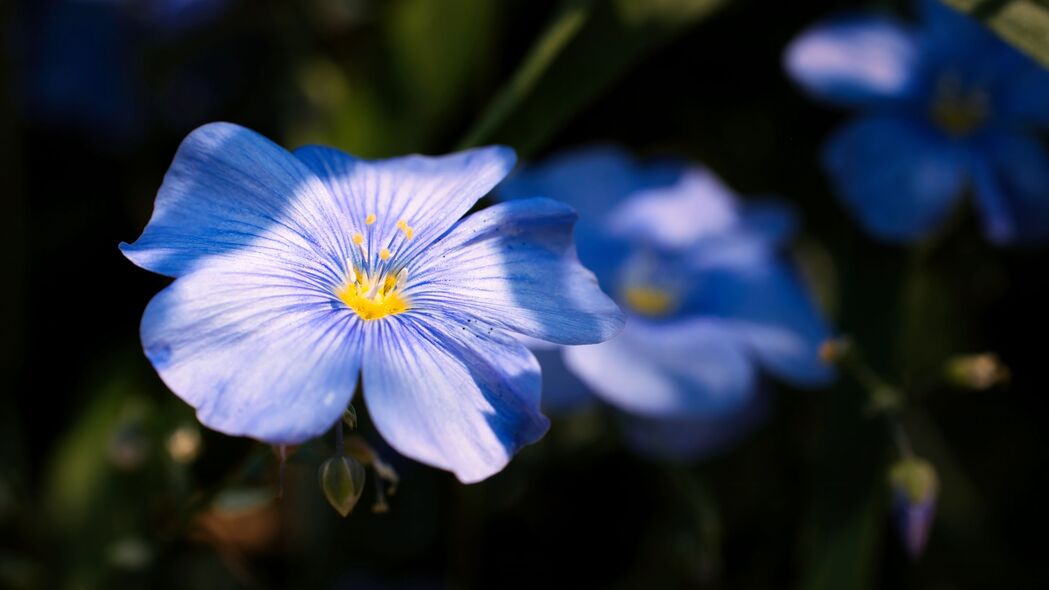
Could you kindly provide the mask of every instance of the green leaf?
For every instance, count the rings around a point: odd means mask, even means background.
[[[943,0],[949,5],[981,21],[1010,43],[1039,61],[1049,68],[1049,2],[1037,0]]]
[[[712,13],[725,0],[567,0],[508,83],[500,92],[461,143],[465,147],[494,142],[510,144],[523,155],[531,154],[542,147],[563,126],[611,85],[645,58]]]

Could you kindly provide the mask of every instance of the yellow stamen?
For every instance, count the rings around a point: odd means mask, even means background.
[[[402,219],[396,223],[397,229],[401,230],[405,235],[406,239],[412,239],[414,232],[414,228],[413,228],[407,224],[406,220]]]
[[[371,280],[362,273],[355,273],[351,271],[346,282],[334,292],[338,298],[358,315],[362,320],[373,320],[402,313],[410,309],[407,298],[403,297],[399,291],[403,284],[399,277],[406,274],[403,269],[399,274],[388,274],[381,279]]]
[[[352,239],[353,243],[358,246],[362,245],[364,238],[364,237],[360,232],[353,234]]]
[[[379,257],[384,261],[388,260],[389,259],[391,255],[390,251],[386,248],[382,248],[379,253]]]
[[[649,316],[658,316],[665,315],[671,311],[675,300],[670,292],[654,287],[645,285],[629,286],[623,290],[623,297],[625,304],[638,313]]]
[[[371,225],[375,223],[376,219],[377,219],[375,214],[373,213],[369,213],[371,214],[368,214],[365,220],[366,225]]]

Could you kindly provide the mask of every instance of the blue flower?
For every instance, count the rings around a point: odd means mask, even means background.
[[[819,360],[818,350],[829,331],[781,250],[794,229],[791,213],[775,203],[741,203],[717,178],[703,168],[675,162],[640,164],[613,148],[592,148],[562,155],[543,165],[521,171],[501,186],[500,194],[510,200],[537,194],[566,201],[580,212],[576,243],[581,261],[596,272],[603,288],[617,298],[629,317],[621,335],[603,344],[537,351],[544,364],[544,405],[552,410],[565,410],[586,402],[585,389],[624,413],[628,438],[643,452],[676,459],[691,459],[717,451],[744,436],[765,414],[766,400],[761,373],[768,373],[800,386],[817,386],[830,380],[832,371]]]
[[[915,26],[881,15],[852,15],[835,18],[809,29],[792,42],[785,53],[786,70],[810,95],[833,104],[860,109],[863,114],[832,135],[823,154],[823,164],[834,188],[865,229],[880,239],[902,243],[926,236],[942,224],[964,192],[973,193],[986,235],[997,244],[1035,241],[1049,236],[1049,154],[1035,133],[1049,126],[1049,72],[973,21],[933,0],[920,3],[922,22]]]
[[[120,248],[136,266],[177,279],[150,302],[141,323],[144,352],[169,388],[196,409],[200,422],[219,431],[279,444],[298,443],[324,433],[337,421],[350,400],[361,372],[365,403],[380,434],[401,454],[453,472],[464,482],[477,482],[501,470],[517,449],[542,437],[549,423],[539,410],[540,375],[537,361],[512,333],[563,344],[595,343],[610,338],[621,329],[624,316],[577,259],[570,234],[577,215],[567,206],[544,198],[497,205],[459,219],[509,171],[516,160],[512,150],[495,146],[441,157],[412,156],[378,161],[360,160],[331,148],[311,146],[288,152],[250,130],[225,122],[197,128],[181,145],[158,193],[152,218],[138,241]]]
[[[77,0],[34,0],[21,12],[15,32],[15,49],[19,54],[20,98],[31,118],[88,133],[106,143],[133,144],[141,139],[150,100],[141,70],[142,55],[157,39],[183,33],[210,20],[227,8],[230,0],[112,0],[105,2]]]

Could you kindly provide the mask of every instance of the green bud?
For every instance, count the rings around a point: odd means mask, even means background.
[[[954,385],[968,389],[977,390],[986,390],[1009,381],[1010,375],[1009,370],[994,353],[977,354],[957,356],[949,360],[945,368],[946,377]]]
[[[366,475],[364,466],[358,461],[352,457],[343,455],[330,458],[321,464],[319,471],[319,480],[320,486],[328,502],[338,513],[344,517],[348,516],[358,501],[363,491]]]
[[[889,479],[893,489],[905,495],[908,501],[912,503],[921,503],[935,498],[938,491],[938,479],[935,469],[929,462],[917,457],[908,457],[897,462],[890,468]]]
[[[351,429],[356,429],[358,422],[357,415],[355,409],[352,404],[347,406],[347,407],[343,414],[342,419],[346,426]]]

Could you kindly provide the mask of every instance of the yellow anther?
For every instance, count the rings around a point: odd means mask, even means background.
[[[335,294],[344,304],[355,312],[362,320],[373,320],[405,312],[409,309],[409,301],[399,292],[404,285],[401,278],[403,271],[395,275],[391,273],[384,276],[374,276],[370,278],[362,271],[356,273],[351,270],[342,286],[335,290]]]
[[[406,220],[402,219],[396,223],[397,229],[401,230],[405,235],[406,239],[412,239],[414,232],[414,228],[413,228],[407,224]]]
[[[353,243],[358,246],[362,245],[364,240],[364,238],[363,234],[362,234],[358,232],[358,233],[353,234],[352,239]]]
[[[671,311],[674,303],[672,294],[664,290],[655,287],[642,285],[629,286],[623,290],[623,299],[628,306],[638,313],[649,316],[659,316],[664,315]]]
[[[368,214],[365,220],[366,225],[371,225],[375,223],[376,219],[377,219],[375,214],[373,213],[369,213],[371,214]]]
[[[390,251],[386,248],[382,248],[379,253],[379,257],[384,261],[388,260],[389,259],[391,255]]]

